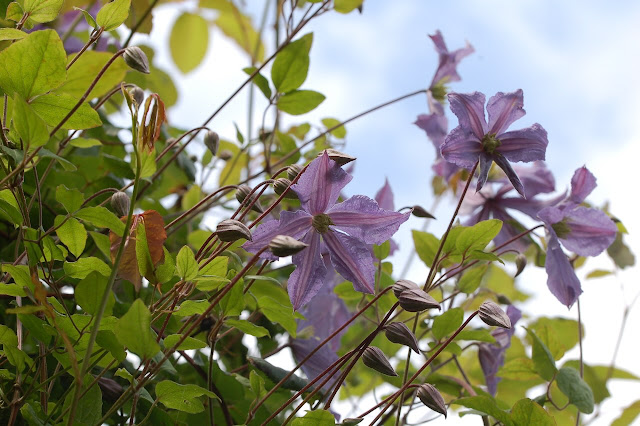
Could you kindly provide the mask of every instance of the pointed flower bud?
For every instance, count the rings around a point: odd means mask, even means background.
[[[505,312],[495,303],[491,301],[486,301],[478,308],[479,317],[488,325],[493,326],[497,326],[502,328],[511,329],[511,322],[509,318]]]
[[[361,417],[357,417],[359,418],[346,418],[343,420],[342,421],[342,425],[356,425],[360,423],[365,419]]]
[[[131,68],[135,70],[146,74],[150,74],[150,69],[148,60],[146,54],[138,47],[136,46],[126,47],[123,57],[126,64]]]
[[[143,90],[139,87],[134,85],[134,86],[129,89],[130,93],[131,93],[134,100],[138,106],[142,105],[143,104],[145,95]]]
[[[219,142],[219,137],[217,133],[212,131],[208,131],[205,133],[204,140],[205,145],[209,150],[213,156],[215,156],[218,150]]]
[[[125,192],[119,191],[112,195],[110,202],[112,207],[116,214],[120,217],[128,215],[130,208],[130,198]]]
[[[327,149],[326,152],[329,158],[337,163],[338,165],[343,166],[357,159],[356,158],[347,154],[341,152],[334,149]],[[325,151],[318,153],[318,156],[322,156]]]
[[[296,254],[308,246],[308,244],[299,241],[292,237],[284,235],[279,235],[274,237],[269,244],[269,248],[274,255],[280,257],[285,257]]]
[[[421,206],[417,205],[414,205],[412,209],[412,214],[417,217],[422,218],[436,219],[435,218],[435,216],[434,216]]]
[[[362,357],[363,363],[367,366],[383,374],[391,376],[397,376],[397,374],[383,353],[381,349],[376,347],[370,346],[364,350]]]
[[[420,353],[417,340],[413,333],[411,331],[404,323],[400,322],[395,322],[385,327],[385,335],[389,341],[394,343],[398,343],[409,347],[417,353]]]
[[[243,184],[238,186],[236,193],[236,199],[241,203],[251,194],[252,188],[245,184]],[[255,200],[256,196],[257,195],[253,194],[248,202],[249,204],[253,202],[251,209],[259,213],[263,213],[263,207],[259,204],[259,200]]]
[[[224,161],[228,161],[229,160],[233,157],[233,153],[229,150],[226,149],[219,152],[218,157],[219,158]]]
[[[219,223],[217,227],[215,232],[219,239],[224,242],[231,242],[236,241],[240,239],[252,240],[251,231],[243,223],[233,219],[227,219]]]
[[[397,299],[398,298],[399,298],[401,293],[406,290],[415,289],[419,289],[418,285],[412,281],[403,279],[396,282],[392,287],[392,289]]]
[[[516,273],[514,276],[514,278],[518,276],[525,268],[527,264],[527,258],[521,253],[516,257],[515,262],[517,269]]]
[[[409,312],[420,312],[427,309],[437,308],[441,310],[440,304],[431,296],[422,290],[420,289],[410,289],[402,292],[398,298],[400,306],[405,310]]]
[[[297,164],[291,164],[287,169],[287,176],[289,180],[293,181],[302,170],[302,166],[301,166]]]
[[[423,384],[418,388],[417,395],[420,400],[424,405],[433,410],[439,413],[444,415],[446,419],[447,414],[447,410],[445,402],[442,396],[434,386],[430,384]]]
[[[273,185],[274,191],[277,195],[281,195],[286,192],[285,198],[298,199],[298,197],[296,193],[290,189],[288,189],[291,184],[290,180],[286,178],[279,178],[275,180]]]

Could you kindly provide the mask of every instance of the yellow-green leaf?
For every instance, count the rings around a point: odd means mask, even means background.
[[[190,13],[182,13],[175,22],[171,31],[169,43],[171,55],[174,63],[182,73],[187,73],[193,70],[201,63],[205,56],[208,48],[209,32],[208,26],[206,21],[201,15]]]
[[[276,55],[271,71],[271,79],[278,92],[286,93],[299,88],[304,82],[307,76],[309,64],[309,53],[313,39],[313,34],[309,33],[288,45]]]
[[[69,250],[73,254],[77,257],[81,255],[85,248],[87,237],[87,233],[85,228],[80,222],[73,218],[69,218],[62,224],[65,216],[56,216],[54,223],[57,228],[56,233],[60,239],[60,240]]]
[[[27,33],[23,32],[23,31],[11,28],[0,28],[0,41],[11,40],[18,40],[23,38],[27,36]]]
[[[324,101],[325,96],[317,92],[309,90],[295,90],[280,97],[277,104],[278,109],[292,115],[299,115],[304,114],[313,110]]]
[[[29,14],[29,19],[39,23],[44,23],[52,21],[57,17],[63,4],[64,0],[24,0],[24,11]]]
[[[107,62],[113,55],[108,52],[100,52],[88,50],[77,60],[69,70],[66,81],[56,92],[68,94],[77,99],[84,95],[96,76]],[[128,69],[122,58],[117,58],[104,73],[90,93],[87,99],[90,99],[104,95],[108,92],[115,86],[122,82]],[[70,55],[69,60],[74,57]]]
[[[160,351],[160,347],[151,331],[150,324],[151,314],[141,299],[136,299],[129,309],[128,312],[119,319],[115,327],[115,333],[119,341],[131,351],[143,358],[150,358]]]
[[[22,142],[31,149],[41,146],[46,144],[49,139],[49,134],[45,123],[20,96],[15,96],[13,104],[13,125]]]
[[[103,6],[97,14],[96,19],[97,24],[105,30],[103,31],[110,31],[115,29],[121,25],[128,17],[131,0],[114,0],[114,1]]]
[[[31,102],[31,106],[36,113],[43,119],[46,124],[53,127],[58,125],[76,105],[78,100],[67,94],[46,94],[38,97]],[[98,114],[88,103],[84,102],[80,106],[69,118],[62,126],[62,129],[67,129],[82,130],[100,126],[102,123]]]

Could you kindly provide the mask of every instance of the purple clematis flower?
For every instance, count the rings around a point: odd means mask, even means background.
[[[506,312],[511,322],[511,329],[498,328],[491,333],[497,342],[493,343],[483,343],[479,344],[478,356],[488,390],[491,395],[495,396],[498,384],[501,379],[496,374],[505,361],[505,353],[511,344],[511,339],[515,331],[515,324],[522,316],[521,311],[512,305],[509,305]]]
[[[356,195],[336,205],[340,192],[352,178],[325,153],[311,162],[292,189],[296,192],[301,203],[301,210],[293,212],[283,211],[279,219],[261,224],[253,234],[253,240],[242,245],[246,250],[254,253],[266,246],[277,234],[287,235],[307,243],[308,247],[291,258],[297,269],[289,277],[288,290],[294,309],[298,309],[311,300],[323,286],[327,270],[320,255],[328,251],[331,263],[342,277],[352,282],[356,290],[367,293],[374,293],[374,261],[369,248],[369,244],[380,244],[389,239],[408,218],[410,213],[402,214],[381,209],[375,201],[365,196]],[[276,259],[271,253],[265,252],[260,256],[267,259]]]
[[[524,197],[525,193],[523,185],[508,161],[529,162],[545,159],[545,154],[548,143],[546,130],[537,123],[525,129],[506,132],[507,128],[515,121],[525,115],[522,89],[509,93],[499,92],[489,99],[486,108],[488,112],[488,124],[485,118],[485,95],[478,92],[467,94],[452,93],[448,95],[451,109],[459,120],[459,125],[448,134],[441,148],[442,155],[445,160],[470,170],[479,160],[478,192],[486,183],[491,166],[494,161],[504,172],[516,190]]]
[[[605,213],[597,209],[585,207],[580,205],[596,186],[596,179],[586,167],[582,167],[574,173],[571,183],[571,192],[565,200],[555,206],[545,208],[538,213],[538,217],[543,221],[549,236],[545,268],[548,274],[547,284],[551,292],[561,303],[570,308],[582,292],[581,285],[569,260],[562,249],[561,244],[566,248],[581,256],[597,256],[612,244],[617,234],[617,226]]]
[[[474,52],[474,48],[469,43],[463,48],[450,52],[445,43],[441,33],[438,29],[435,34],[429,36],[433,42],[436,50],[439,55],[439,64],[431,83],[430,89],[434,94],[435,98],[439,99],[438,92],[444,89],[444,84],[454,81],[460,81],[461,79],[456,69],[462,59]],[[440,99],[444,100],[444,91]]]
[[[376,193],[375,200],[380,208],[390,211],[395,211],[394,200],[394,195],[392,191],[391,187],[387,179],[385,177],[385,183],[383,187]],[[389,239],[390,247],[389,255],[392,255],[399,247],[397,243],[393,239]]]

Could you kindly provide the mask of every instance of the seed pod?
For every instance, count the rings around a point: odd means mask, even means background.
[[[325,152],[326,152],[330,159],[336,162],[338,165],[343,166],[357,159],[356,158],[347,154],[341,152],[334,149],[327,149],[317,155],[320,156]]]
[[[224,242],[232,242],[237,240],[242,239],[252,240],[251,231],[243,223],[233,219],[227,219],[219,223],[217,227],[215,232],[219,239]]]
[[[130,208],[130,198],[125,192],[119,191],[113,194],[110,201],[112,207],[116,214],[121,217],[123,216],[127,216],[129,212]]]
[[[308,244],[299,241],[292,237],[284,235],[278,235],[271,240],[269,244],[269,248],[274,255],[280,257],[285,257],[296,254],[308,246]]]
[[[397,376],[397,374],[383,353],[381,349],[373,346],[368,346],[364,351],[362,357],[363,363],[367,366],[383,374],[391,376]]]
[[[296,193],[290,189],[288,189],[291,184],[290,180],[286,178],[277,178],[273,184],[274,192],[278,195],[282,195],[286,190],[285,198],[298,199],[298,197]]]
[[[289,180],[293,181],[302,170],[302,166],[295,164],[291,164],[287,169],[287,176]]]
[[[514,278],[518,276],[525,268],[527,264],[527,258],[521,253],[516,257],[515,261],[517,269],[516,273],[514,276]]]
[[[135,70],[146,74],[150,74],[150,69],[148,60],[146,54],[138,47],[136,46],[126,47],[123,57],[126,64],[131,68]]]
[[[219,137],[217,133],[212,131],[207,131],[205,134],[204,138],[204,142],[207,148],[209,149],[213,156],[215,156],[218,150],[219,142]]]
[[[403,291],[411,289],[419,289],[418,285],[412,281],[403,279],[398,281],[394,283],[392,289],[397,299],[400,295]]]
[[[491,301],[486,301],[478,308],[479,317],[488,325],[493,326],[497,326],[502,328],[511,329],[511,322],[509,318],[505,312],[495,303]]]
[[[243,184],[238,186],[236,193],[236,199],[241,203],[248,197],[252,190],[247,184]],[[258,200],[256,200],[256,196],[254,193],[245,205],[249,204],[255,200],[252,205],[251,209],[259,213],[263,213],[264,211]]]
[[[444,415],[446,419],[447,414],[447,410],[445,402],[442,396],[434,386],[430,384],[424,384],[418,387],[417,395],[420,400],[424,405],[433,410],[439,413]]]
[[[385,335],[389,341],[394,343],[398,343],[409,347],[417,353],[420,353],[417,340],[413,333],[409,329],[404,323],[400,322],[395,322],[385,327]]]
[[[421,289],[410,289],[402,292],[398,298],[400,306],[405,310],[409,312],[420,312],[427,309],[437,308],[441,310],[440,304],[432,297]]]
[[[417,217],[422,218],[436,219],[435,218],[435,216],[434,216],[425,209],[422,207],[418,205],[414,205],[412,208],[412,214]]]

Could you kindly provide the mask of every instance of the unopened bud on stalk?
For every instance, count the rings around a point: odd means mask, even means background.
[[[436,308],[441,309],[440,304],[431,296],[422,290],[420,289],[410,289],[402,292],[398,298],[400,306],[405,310],[409,312],[420,312],[429,309]]]
[[[326,152],[330,159],[334,161],[341,166],[345,165],[357,159],[356,158],[347,154],[341,152],[334,149],[327,149],[317,155],[320,156],[325,152]]]
[[[399,280],[393,284],[392,289],[397,299],[400,295],[403,291],[413,289],[419,289],[418,285],[412,281],[402,279],[404,280]]]
[[[444,415],[446,419],[447,414],[447,410],[445,402],[442,396],[434,386],[430,384],[424,384],[418,387],[417,395],[420,400],[424,405],[433,410],[439,413]]]
[[[102,397],[107,401],[111,402],[115,402],[124,392],[124,388],[118,383],[114,380],[109,378],[104,377],[100,377],[98,380],[98,385],[102,393]]]
[[[301,166],[297,164],[291,164],[287,169],[287,176],[290,181],[293,181],[302,170],[302,166]]]
[[[209,150],[213,156],[215,156],[218,150],[219,142],[219,137],[217,133],[209,130],[205,132],[204,141],[205,145]]]
[[[271,240],[269,244],[269,248],[274,255],[280,257],[285,257],[296,254],[308,246],[308,244],[299,241],[292,237],[284,235],[278,235]]]
[[[370,346],[364,350],[362,357],[363,363],[367,366],[383,374],[391,376],[397,376],[397,374],[383,353],[381,349],[376,347]]]
[[[422,218],[436,219],[435,218],[435,216],[434,216],[425,209],[422,207],[418,205],[414,205],[412,208],[412,214],[417,217]]]
[[[252,240],[251,231],[243,223],[233,219],[227,219],[219,223],[217,227],[215,232],[219,239],[224,242],[232,242],[236,241],[240,239]]]
[[[480,306],[478,310],[479,316],[487,325],[493,326],[497,326],[502,328],[511,329],[511,322],[509,318],[505,312],[495,303],[491,301],[486,301]]]
[[[385,327],[385,335],[389,341],[394,343],[398,343],[409,347],[417,353],[420,353],[417,340],[413,333],[409,329],[404,323],[400,322],[395,322]]]
[[[277,178],[273,184],[274,191],[277,195],[281,195],[285,192],[285,198],[298,199],[297,194],[289,188],[291,184],[290,180],[286,178]]]
[[[229,160],[233,157],[233,153],[229,150],[225,150],[227,149],[220,151],[220,152],[217,157],[224,161],[228,161]]]
[[[128,215],[130,208],[130,198],[125,192],[119,191],[113,194],[110,201],[112,207],[116,214],[120,217]]]
[[[527,258],[521,253],[519,253],[515,260],[515,262],[517,269],[516,273],[514,276],[514,278],[518,276],[525,268],[527,264]]]
[[[131,85],[123,90],[127,91],[126,92],[127,102],[130,103],[130,99],[134,101],[136,105],[136,109],[140,107],[144,101],[144,96],[145,96],[144,92],[141,88],[136,85]]]
[[[497,294],[496,297],[498,303],[500,304],[507,305],[511,305],[512,303],[510,299],[505,295],[503,294]]]
[[[361,417],[357,417],[359,418],[346,418],[343,420],[342,421],[342,425],[356,425],[360,423],[365,419]]]
[[[246,198],[251,194],[252,188],[245,184],[243,184],[238,186],[236,193],[236,199],[242,204]],[[247,205],[253,202],[251,209],[259,213],[263,213],[264,211],[262,207],[257,199],[255,194],[252,194],[250,200],[247,201]]]
[[[136,46],[127,47],[123,55],[123,58],[126,64],[131,68],[135,70],[146,74],[150,74],[150,69],[148,60],[146,54],[140,48]]]

